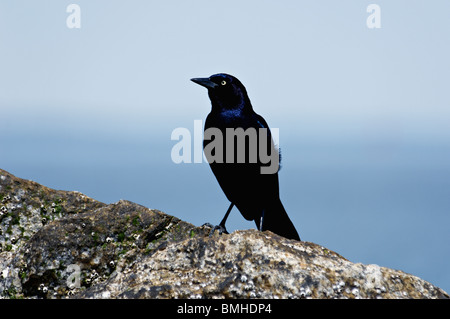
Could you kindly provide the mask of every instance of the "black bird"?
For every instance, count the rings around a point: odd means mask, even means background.
[[[205,121],[203,147],[210,166],[218,182],[226,196],[231,203],[222,221],[213,231],[217,229],[226,232],[225,224],[232,207],[236,206],[246,220],[253,220],[260,231],[268,230],[290,239],[300,240],[298,233],[288,216],[280,200],[278,176],[279,164],[279,154],[273,143],[270,130],[264,118],[255,113],[245,88],[239,80],[233,76],[221,73],[213,75],[208,78],[193,78],[192,81],[208,89],[208,94],[212,104],[212,108]],[[238,128],[249,134],[245,139],[245,154],[239,152],[239,142],[235,141],[240,137],[227,134],[227,129],[236,132]],[[262,169],[268,169],[276,158],[276,168],[269,173],[262,173]],[[264,148],[267,155],[271,154],[271,163],[259,156]],[[205,134],[211,129],[216,133],[221,133],[222,141],[214,134]],[[256,140],[250,135],[252,129],[257,133]],[[234,142],[232,150],[226,146]],[[258,155],[256,161],[254,157],[255,149]],[[239,155],[244,156],[245,160],[239,160]],[[214,153],[211,146],[214,141],[215,145]]]

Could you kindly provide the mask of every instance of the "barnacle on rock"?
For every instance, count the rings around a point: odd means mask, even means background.
[[[36,183],[20,179],[0,169],[0,189],[12,195],[1,193],[0,222],[0,297],[11,298],[255,298],[449,298],[448,294],[441,289],[419,278],[400,271],[378,266],[353,263],[333,251],[313,243],[288,240],[272,233],[253,230],[238,231],[210,238],[208,228],[195,226],[158,211],[124,200],[109,205],[101,203],[78,192],[69,192],[52,190]]]

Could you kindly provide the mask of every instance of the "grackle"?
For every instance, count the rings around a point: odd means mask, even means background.
[[[213,75],[208,78],[194,78],[190,80],[207,88],[212,108],[205,121],[203,146],[205,155],[216,178],[227,198],[231,203],[221,223],[212,230],[218,229],[222,232],[226,232],[225,223],[232,209],[235,205],[246,220],[253,220],[260,231],[269,230],[288,239],[301,240],[293,224],[289,218],[280,200],[278,175],[279,165],[279,150],[274,146],[271,132],[264,118],[255,113],[245,88],[239,80],[233,76],[222,73]],[[239,131],[243,137],[244,147],[239,147],[238,136]],[[263,172],[263,168],[267,169],[275,163],[275,170]],[[270,153],[270,158],[272,163],[268,162],[267,157]],[[214,134],[205,134],[212,129]],[[250,134],[252,129],[256,134]]]

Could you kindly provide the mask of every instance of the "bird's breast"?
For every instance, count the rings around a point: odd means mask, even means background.
[[[249,125],[249,119],[244,115],[242,111],[238,110],[226,110],[219,113],[213,114],[209,114],[206,125],[208,127],[216,127],[220,129],[231,128],[239,128],[237,127],[247,128]]]

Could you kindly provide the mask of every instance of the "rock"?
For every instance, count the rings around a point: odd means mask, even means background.
[[[33,182],[20,179],[0,169],[0,199],[4,208],[0,221],[0,296],[4,298],[368,298],[449,298],[448,294],[441,289],[419,278],[401,271],[378,266],[353,263],[334,252],[313,243],[288,240],[272,233],[247,230],[209,237],[210,228],[195,226],[170,215],[124,200],[106,205],[77,192],[56,191]]]
[[[445,292],[421,279],[402,272],[374,265],[354,264],[337,254],[313,243],[291,241],[269,232],[259,232],[255,230],[244,230],[216,238],[198,237],[175,243],[169,243],[147,255],[140,255],[125,269],[111,277],[109,281],[85,291],[78,296],[84,298],[101,298],[106,295],[111,298],[397,298],[448,298]]]

